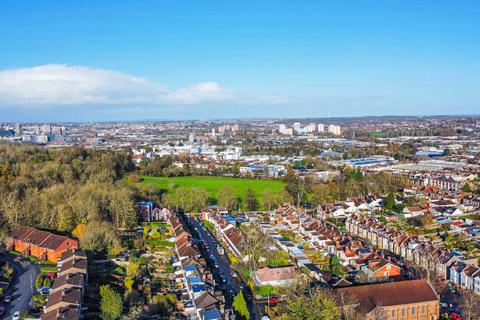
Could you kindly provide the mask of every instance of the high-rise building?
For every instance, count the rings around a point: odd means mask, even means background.
[[[15,128],[15,134],[17,137],[21,136],[23,131],[23,127],[21,123],[16,123]]]
[[[284,134],[287,135],[291,135],[289,136],[293,135],[293,129],[291,128],[287,128],[284,130]]]
[[[300,131],[301,127],[301,124],[299,122],[295,122],[293,125],[294,132],[295,131],[297,132]]]
[[[286,126],[285,124],[279,124],[279,133],[284,134],[285,134]]]
[[[337,125],[329,125],[328,128],[328,132],[329,132],[335,135],[341,135],[341,127]]]
[[[316,124],[314,123],[310,123],[307,128],[307,132],[315,132],[316,130]]]
[[[318,132],[324,132],[325,130],[324,124],[319,123],[318,126]]]
[[[43,134],[48,135],[52,133],[52,128],[50,124],[46,124],[42,126],[42,130]]]

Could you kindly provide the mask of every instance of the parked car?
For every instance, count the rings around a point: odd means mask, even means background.
[[[5,295],[3,299],[4,302],[6,303],[10,303],[12,299],[13,298],[9,295]]]
[[[268,302],[270,306],[271,307],[272,307],[276,306],[278,302],[278,298],[276,297],[270,297],[268,300]]]
[[[270,317],[267,315],[262,315],[261,318],[261,320],[270,320]]]
[[[20,318],[20,312],[18,311],[14,313],[12,317],[12,320],[19,320]]]
[[[5,311],[5,307],[2,305],[0,305],[0,316],[4,314]]]
[[[459,315],[455,313],[451,313],[450,315],[450,319],[453,320],[462,320],[462,319]]]
[[[48,286],[44,286],[46,287],[43,287],[37,290],[40,294],[45,295],[50,293],[51,288]]]

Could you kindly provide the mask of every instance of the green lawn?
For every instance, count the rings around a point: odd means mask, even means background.
[[[259,180],[228,177],[204,176],[197,176],[175,177],[168,178],[158,177],[142,176],[142,183],[153,183],[157,185],[161,188],[169,191],[172,186],[175,188],[182,187],[197,187],[205,189],[211,199],[215,199],[220,188],[227,185],[234,188],[239,198],[243,199],[245,192],[249,187],[254,190],[259,200],[261,195],[265,190],[270,189],[273,191],[278,191],[283,190],[285,185],[282,181],[276,180],[259,179]]]

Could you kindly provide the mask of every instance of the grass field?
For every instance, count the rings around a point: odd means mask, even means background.
[[[215,200],[219,189],[223,186],[230,186],[234,188],[238,197],[242,200],[246,191],[250,186],[255,192],[259,201],[262,193],[266,190],[278,191],[283,190],[285,185],[282,181],[274,180],[260,180],[227,177],[205,176],[197,176],[175,177],[170,178],[158,177],[142,176],[142,183],[153,183],[168,192],[173,185],[174,188],[183,187],[189,188],[196,187],[205,189],[211,199]]]

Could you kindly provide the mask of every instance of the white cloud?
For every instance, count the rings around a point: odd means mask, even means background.
[[[116,71],[78,66],[74,66],[58,64],[51,64],[28,68],[24,68],[0,71],[0,106],[14,105],[29,107],[39,107],[47,105],[75,105],[98,104],[114,104],[118,105],[127,104],[192,104],[213,101],[235,100],[239,98],[223,89],[220,85],[214,82],[205,82],[178,89],[170,89],[165,85],[143,78],[130,75]]]
[[[218,101],[231,99],[235,99],[234,94],[228,93],[215,82],[204,82],[184,88],[176,90],[168,94],[167,97],[168,100],[186,103],[193,103],[193,102],[206,100],[213,101]]]

